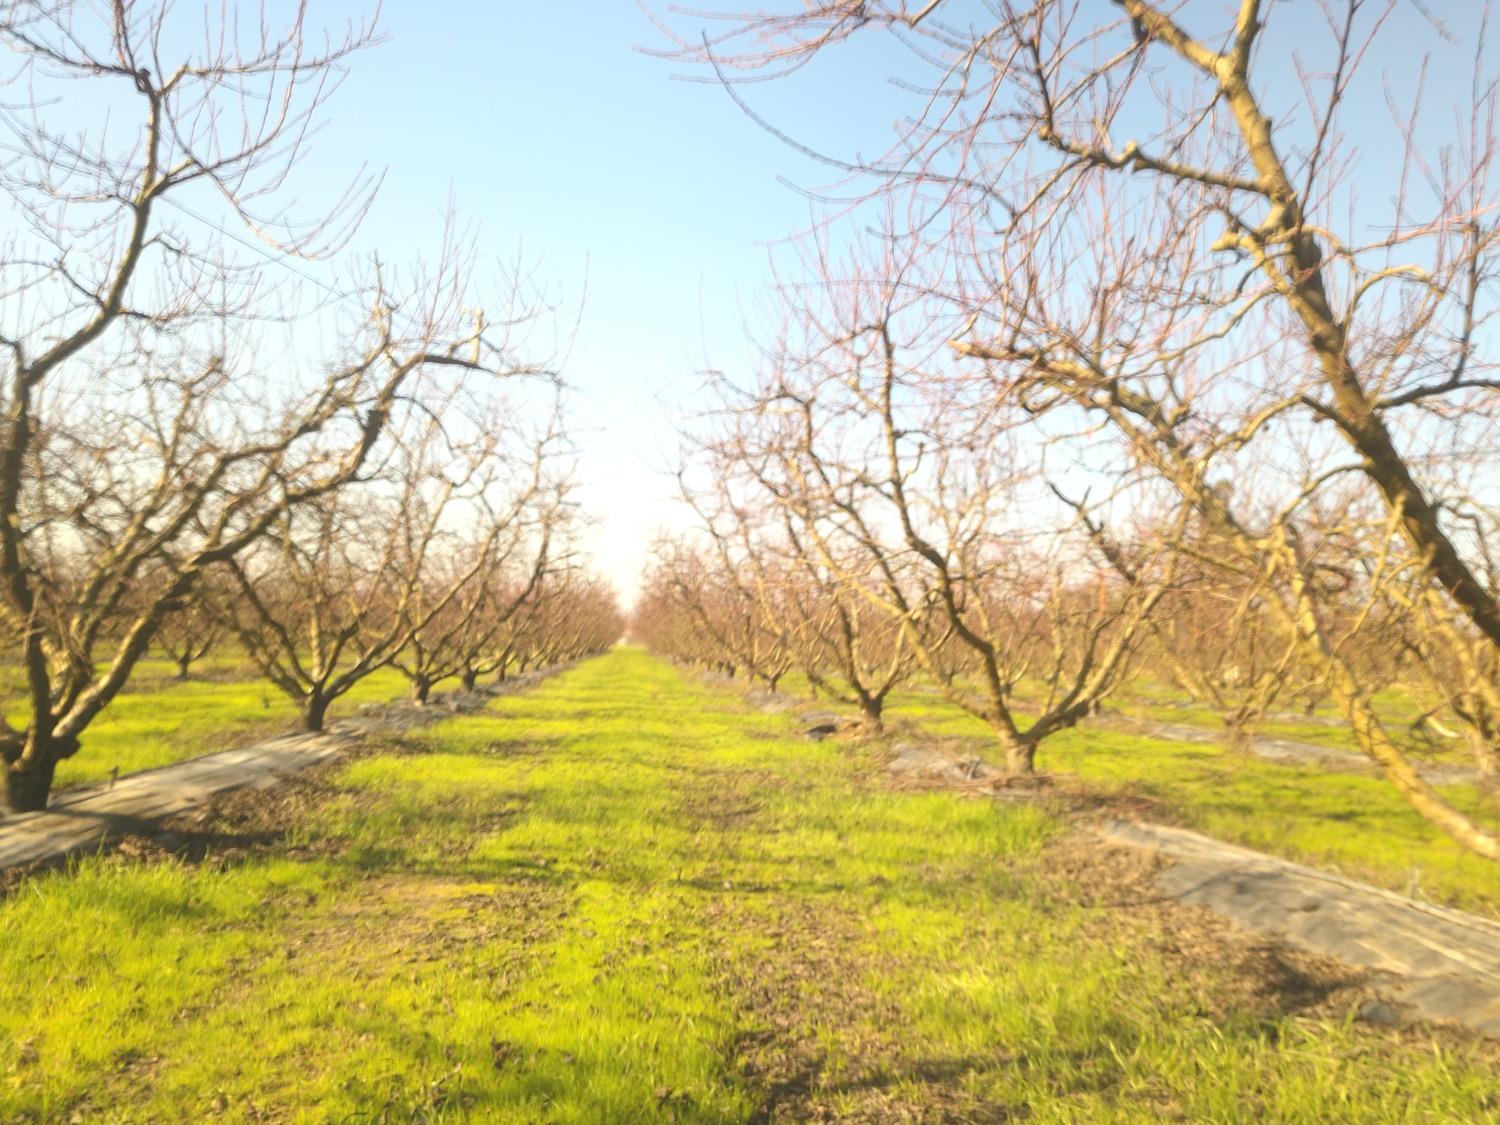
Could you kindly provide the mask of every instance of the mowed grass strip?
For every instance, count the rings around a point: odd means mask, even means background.
[[[1198,829],[1208,834],[1448,905],[1500,917],[1500,873],[1493,862],[1474,855],[1418,814],[1384,778],[1314,765],[1285,765],[1219,744],[1178,741],[1110,729],[1087,723],[1048,738],[1037,753],[1037,770],[1079,780],[1096,793],[1116,794],[1154,806],[1152,816]],[[992,760],[1000,759],[989,727],[933,693],[907,691],[894,698],[886,713],[898,729],[901,722]],[[1500,823],[1500,795],[1468,783],[1441,787],[1443,797],[1481,823]],[[1278,731],[1286,737],[1305,737],[1317,727]]]
[[[1247,977],[1241,955],[1188,952],[1167,908],[1089,905],[1049,856],[1068,849],[1062,825],[1040,809],[885,790],[870,755],[855,746],[801,741],[793,720],[749,712],[732,693],[695,684],[642,651],[623,649],[342,769],[332,794],[298,835],[303,860],[273,853],[229,868],[95,860],[24,884],[0,908],[0,1118],[24,1120],[533,1120],[564,1121],[911,1120],[1476,1121],[1500,1119],[1494,1048],[1454,1036],[1374,1030]]]

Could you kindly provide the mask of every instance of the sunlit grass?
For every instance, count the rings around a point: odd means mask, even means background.
[[[730,693],[695,685],[641,652],[623,649],[466,718],[419,731],[410,752],[365,757],[342,770],[338,795],[304,830],[330,848],[318,861],[265,860],[226,870],[85,863],[76,873],[36,879],[1,906],[0,1118],[395,1120],[737,1121],[761,1112],[769,1092],[743,1064],[751,1045],[795,1037],[821,1060],[805,1082],[828,1112],[912,1118],[1087,1120],[1484,1120],[1499,1112],[1487,1063],[1466,1049],[1370,1035],[1342,1022],[1316,1023],[1251,1006],[1209,1019],[1195,990],[1217,980],[1212,964],[1191,984],[1129,930],[1113,931],[1036,875],[1035,859],[1062,826],[1037,808],[884,790],[872,759],[855,746],[801,741],[794,720],[749,711]],[[769,971],[790,1000],[772,1014],[753,995]]]
[[[1178,687],[1147,675],[1140,675],[1121,685],[1107,700],[1106,709],[1130,718],[1170,725],[1198,728],[1217,736],[1226,733],[1222,715],[1211,707],[1189,699]],[[1256,735],[1302,742],[1352,753],[1360,753],[1356,742],[1334,705],[1323,701],[1307,715],[1289,705],[1271,705],[1267,717],[1255,725]],[[1392,736],[1410,752],[1435,759],[1467,761],[1467,749],[1459,738],[1422,743],[1412,736],[1408,727],[1425,711],[1428,704],[1398,685],[1373,694],[1371,702]],[[1044,685],[1026,679],[1017,686],[1013,700],[1018,711],[1036,710],[1045,695]],[[943,699],[937,689],[919,679],[893,693],[892,703],[899,699],[910,701],[924,696]],[[811,694],[804,678],[790,673],[783,681],[784,689],[792,693]],[[979,697],[978,684],[969,687]]]
[[[1045,740],[1036,759],[1039,770],[1078,777],[1092,787],[1160,801],[1160,815],[1226,839],[1367,879],[1398,891],[1419,893],[1435,900],[1500,913],[1500,882],[1493,863],[1472,855],[1424,819],[1383,778],[1322,768],[1279,764],[1219,745],[1166,740],[1111,730],[1086,723]],[[888,714],[915,723],[922,730],[963,741],[980,754],[996,755],[987,726],[937,696],[908,692],[893,700]],[[1459,808],[1493,822],[1500,819],[1500,804],[1471,785],[1444,786],[1442,794]]]
[[[1169,724],[1196,727],[1218,734],[1225,730],[1221,715],[1209,707],[1189,703],[1181,691],[1148,678],[1140,678],[1123,685],[1108,704],[1128,716]],[[1259,736],[1297,741],[1352,753],[1360,752],[1353,735],[1333,704],[1323,701],[1309,714],[1273,704],[1266,719],[1256,725],[1255,730]],[[1467,761],[1467,749],[1460,738],[1419,743],[1409,732],[1410,725],[1427,709],[1427,703],[1415,697],[1409,689],[1395,685],[1372,695],[1372,704],[1391,736],[1413,754],[1437,759]]]

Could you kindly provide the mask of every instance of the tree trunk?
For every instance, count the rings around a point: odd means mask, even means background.
[[[1226,730],[1229,747],[1237,751],[1248,749],[1253,736],[1252,731],[1253,722],[1245,707],[1241,706],[1220,716]]]
[[[464,692],[472,692],[476,690],[477,684],[478,672],[473,669],[465,669],[461,676],[461,687]]]
[[[176,680],[185,681],[189,678],[189,669],[192,662],[192,657],[187,653],[183,653],[176,658],[177,670]]]
[[[419,676],[411,678],[411,700],[414,705],[423,706],[427,704],[432,684],[428,678]]]
[[[883,731],[883,699],[863,695],[860,699],[860,709],[864,721],[871,730],[879,732]]]
[[[4,783],[4,799],[6,810],[16,813],[40,811],[46,809],[57,762],[55,758],[22,758],[5,766]]]
[[[310,732],[321,732],[324,728],[327,709],[332,701],[316,693],[305,697],[302,707],[301,723],[304,730]]]
[[[1001,744],[1005,751],[1007,773],[1016,776],[1029,776],[1035,773],[1034,760],[1037,744],[1020,738],[1012,739],[1001,736]]]

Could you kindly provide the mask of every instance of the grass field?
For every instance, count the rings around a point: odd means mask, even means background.
[[[1127,733],[1087,723],[1047,739],[1036,756],[1039,770],[1077,778],[1094,790],[1117,793],[1151,802],[1153,816],[1200,829],[1206,833],[1442,902],[1500,916],[1500,882],[1494,864],[1468,853],[1413,811],[1384,778],[1272,762],[1220,745],[1181,742]],[[985,725],[936,695],[908,692],[894,698],[888,714],[923,731],[956,741],[972,752],[997,758],[993,739]],[[1492,823],[1500,821],[1500,801],[1471,785],[1454,785],[1442,790],[1455,805]],[[1320,730],[1329,736],[1325,744],[1337,745],[1344,732],[1313,725],[1284,724],[1286,737],[1305,737]]]
[[[1346,1018],[1356,988],[1214,930],[1195,913],[1152,903],[1120,908],[1095,856],[1073,860],[1061,824],[1039,809],[885,790],[871,759],[855,745],[803,742],[792,719],[750,712],[733,693],[687,681],[648,654],[626,649],[587,663],[480,715],[447,721],[303,785],[296,831],[233,865],[101,860],[25,883],[0,906],[1,1118],[25,1120],[548,1120],[581,1122],[791,1120],[1500,1121],[1496,1050],[1460,1038],[1374,1029]]]
[[[1179,689],[1144,677],[1125,683],[1109,702],[1109,707],[1128,716],[1172,724],[1198,727],[1218,734],[1224,732],[1222,717],[1211,708],[1191,703]],[[1392,736],[1406,751],[1423,760],[1444,761],[1473,764],[1462,738],[1421,740],[1412,735],[1409,727],[1435,700],[1421,701],[1405,688],[1391,687],[1373,694],[1371,703]],[[1334,704],[1322,703],[1309,715],[1274,708],[1255,730],[1262,736],[1288,739],[1353,753],[1362,753]]]

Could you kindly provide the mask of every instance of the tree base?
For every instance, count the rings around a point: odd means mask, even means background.
[[[15,813],[44,811],[47,806],[56,768],[56,762],[33,762],[25,763],[18,761],[5,767],[3,798],[7,811]]]

